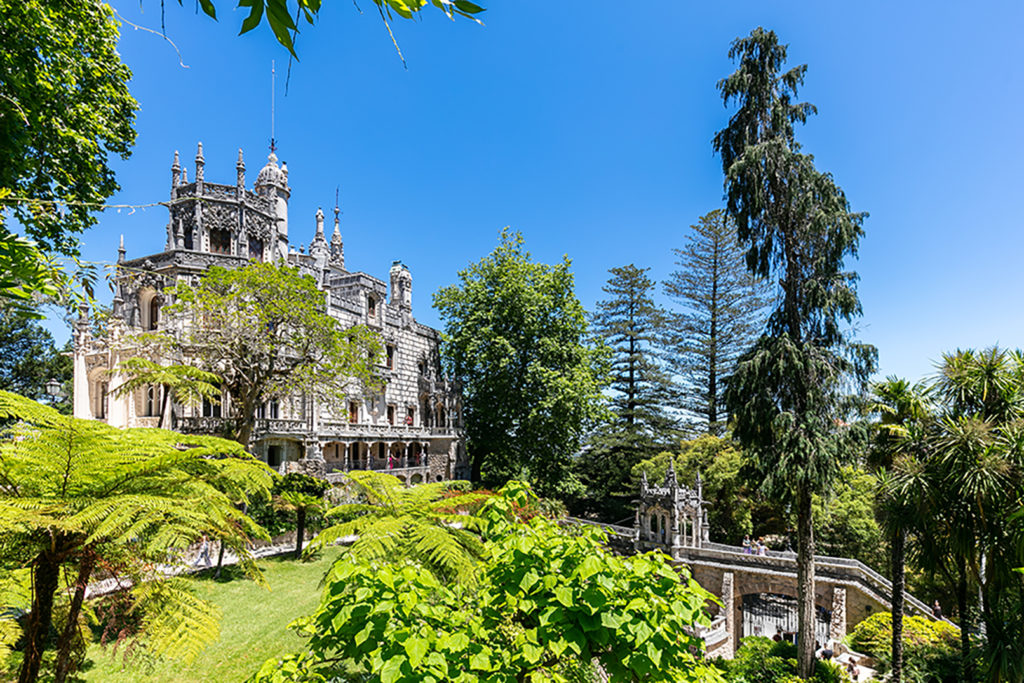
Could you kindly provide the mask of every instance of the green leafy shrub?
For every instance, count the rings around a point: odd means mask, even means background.
[[[958,681],[959,659],[959,630],[947,622],[930,620],[923,617],[905,616],[903,620],[904,670],[903,679],[909,683],[944,682],[954,683]],[[891,614],[883,612],[873,615],[856,626],[849,638],[850,646],[855,650],[870,655],[878,661],[880,671],[885,672],[891,668],[892,656],[891,650],[892,634]]]
[[[411,553],[395,548],[385,556],[368,558],[350,550],[343,553],[325,578],[321,605],[313,615],[296,620],[291,626],[309,639],[304,653],[268,661],[250,681],[262,683],[338,680],[344,674],[341,663],[354,667],[370,681],[388,683],[474,683],[523,680],[577,683],[587,680],[595,659],[613,680],[685,683],[720,683],[718,672],[702,660],[703,642],[689,633],[692,626],[711,623],[703,603],[713,597],[658,553],[627,557],[614,556],[603,547],[603,531],[562,526],[537,513],[538,500],[527,484],[512,481],[495,496],[489,496],[474,519],[464,514],[450,519],[480,529],[483,552],[462,569],[473,580],[441,580]],[[386,542],[396,536],[393,525],[361,533],[360,540]],[[431,506],[449,501],[410,501],[403,515],[421,515]],[[418,488],[408,490],[410,499],[419,495]]]
[[[805,683],[796,675],[797,663],[797,650],[794,644],[784,641],[777,642],[765,637],[746,637],[743,641],[733,660],[718,659],[714,664],[724,672],[726,680],[732,683]],[[832,662],[817,661],[811,683],[849,683],[850,679],[840,666]]]

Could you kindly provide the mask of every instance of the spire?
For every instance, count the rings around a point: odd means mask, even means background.
[[[336,189],[336,201],[334,209],[334,227],[331,240],[330,250],[332,263],[344,269],[344,258],[342,237],[340,231],[340,209],[338,205],[337,194]]]
[[[666,475],[665,486],[670,487],[677,487],[678,485],[674,463],[674,458],[670,458],[669,465]]]
[[[318,207],[316,214],[316,232],[315,239],[324,239],[324,213],[322,212],[322,208]]]
[[[179,158],[179,153],[176,149],[171,167],[172,175],[172,189],[177,187],[181,182],[181,168]]]
[[[696,488],[697,492],[698,500],[703,501],[702,494],[702,481],[699,469],[696,475]]]
[[[182,181],[183,185],[188,183],[187,172],[187,167],[183,167],[182,170]]]
[[[196,168],[196,182],[202,182],[204,177],[204,170],[205,160],[203,154],[203,146],[201,140],[198,144],[195,160]]]
[[[648,488],[648,479],[646,469],[642,470],[641,485],[641,490],[644,491]]]
[[[118,251],[118,263],[122,263],[125,261],[125,257],[126,251],[124,245],[124,237],[121,233]]]
[[[237,175],[237,186],[240,188],[244,188],[245,184],[245,166],[243,158],[243,150],[239,147],[238,153],[238,157],[236,165]]]

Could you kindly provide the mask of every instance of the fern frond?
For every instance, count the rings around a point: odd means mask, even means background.
[[[219,638],[220,610],[216,606],[197,597],[190,582],[175,577],[139,583],[131,591],[136,600],[135,609],[144,614],[144,647],[156,656],[168,656],[190,662],[208,645]]]

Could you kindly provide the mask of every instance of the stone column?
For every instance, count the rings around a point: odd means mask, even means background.
[[[735,655],[736,645],[740,638],[739,628],[741,624],[737,624],[734,589],[734,574],[726,571],[723,575],[721,598],[722,604],[722,612],[725,616],[725,626],[726,636],[724,642],[719,651],[722,657],[726,659],[732,659]]]
[[[846,589],[838,586],[833,586],[832,609],[829,634],[832,640],[839,641],[846,636]]]
[[[351,470],[351,450],[352,442],[344,442],[343,466],[343,470],[347,472]]]

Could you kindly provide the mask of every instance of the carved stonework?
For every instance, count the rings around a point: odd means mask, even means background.
[[[734,585],[734,573],[724,571],[723,575],[721,596],[722,604],[722,612],[726,620],[725,624],[726,638],[719,652],[720,656],[726,659],[732,659],[735,654],[735,645],[737,637],[737,626]]]
[[[846,589],[841,587],[835,586],[833,589],[832,610],[829,633],[831,639],[838,642],[842,640],[846,634]]]
[[[225,229],[233,232],[237,232],[239,226],[238,217],[238,207],[227,204],[210,202],[212,203],[204,203],[203,216],[204,227],[208,230],[219,229]]]
[[[440,378],[439,331],[414,322],[410,308],[411,272],[402,265],[395,272],[394,303],[388,303],[388,278],[344,270],[339,209],[335,210],[337,229],[329,245],[321,224],[307,254],[289,249],[288,201],[291,195],[286,168],[272,154],[254,186],[246,187],[244,163],[239,155],[235,182],[230,185],[209,182],[201,170],[206,161],[197,153],[196,182],[190,183],[179,159],[173,166],[165,252],[128,260],[123,249],[119,250],[114,303],[117,313],[104,336],[93,338],[87,313],[75,326],[75,414],[129,427],[151,425],[153,417],[140,415],[138,397],[120,397],[111,392],[105,400],[88,393],[96,377],[81,377],[90,370],[98,372],[138,353],[132,332],[158,325],[161,333],[183,336],[198,321],[187,315],[163,315],[159,306],[171,299],[169,287],[179,283],[195,286],[210,267],[239,268],[256,261],[284,263],[314,278],[322,290],[324,308],[344,328],[370,322],[396,350],[395,367],[387,371],[388,385],[381,391],[368,392],[357,381],[339,389],[337,405],[322,403],[318,389],[261,402],[251,440],[252,451],[274,467],[322,473],[324,456],[332,458],[332,466],[353,467],[349,445],[361,446],[362,465],[389,469],[395,465],[375,450],[383,444],[392,444],[410,484],[470,472],[461,437],[461,413],[459,387]],[[236,424],[238,407],[228,387],[218,407],[172,404],[170,427],[182,432],[224,435]],[[366,302],[371,296],[376,306],[372,321],[367,321]],[[420,374],[429,378],[428,392],[420,391]],[[310,243],[309,238],[294,236],[294,244]],[[339,444],[345,444],[345,460],[339,461]],[[180,358],[165,357],[163,363],[180,362]],[[384,406],[396,408],[388,418]],[[427,362],[427,373],[421,371],[420,362]],[[232,253],[212,253],[212,247]],[[231,237],[214,231],[227,230]]]

